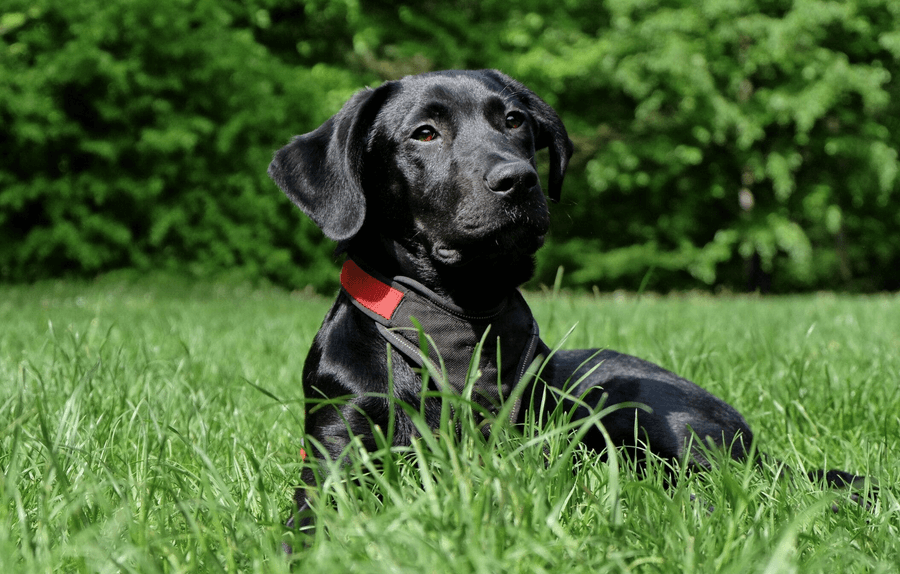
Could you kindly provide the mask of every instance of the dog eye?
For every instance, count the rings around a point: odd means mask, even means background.
[[[436,129],[430,126],[426,125],[418,128],[414,131],[411,137],[416,140],[424,142],[429,142],[435,140],[439,135]]]
[[[506,125],[509,129],[515,129],[519,127],[523,124],[525,120],[524,115],[519,112],[511,112],[507,114],[505,119]]]

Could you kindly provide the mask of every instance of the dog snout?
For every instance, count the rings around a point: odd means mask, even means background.
[[[536,171],[529,163],[522,161],[502,162],[494,167],[485,175],[485,183],[490,190],[499,195],[507,195],[517,191],[527,191],[538,185],[539,179]]]

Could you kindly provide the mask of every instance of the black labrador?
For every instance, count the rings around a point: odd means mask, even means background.
[[[426,422],[435,429],[441,420],[441,402],[423,389],[470,393],[487,420],[498,413],[506,398],[518,402],[502,412],[519,421],[527,409],[555,409],[559,401],[578,418],[589,417],[596,406],[634,402],[647,407],[618,409],[601,420],[616,446],[634,447],[639,439],[660,457],[704,467],[709,464],[697,444],[725,447],[736,460],[746,457],[753,437],[749,426],[734,408],[693,383],[647,361],[609,350],[552,350],[539,339],[537,326],[517,287],[533,276],[535,252],[541,247],[551,219],[535,165],[535,150],[550,148],[549,199],[557,202],[573,146],[557,113],[522,84],[495,70],[438,72],[411,76],[356,93],[338,113],[313,132],[299,136],[276,153],[268,172],[277,184],[348,256],[341,275],[342,289],[316,336],[303,368],[303,384],[307,405],[305,434],[311,457],[341,458],[352,436],[359,436],[366,447],[374,449],[373,424],[387,430],[392,415],[394,445],[408,445],[417,432],[405,409],[392,409],[388,396],[424,411]],[[473,349],[481,341],[480,377],[472,388],[466,388],[466,375]],[[838,487],[858,482],[859,477],[838,470],[812,475]],[[603,435],[594,428],[582,439],[598,452],[605,447]],[[310,515],[306,490],[298,488],[295,497],[299,517]],[[538,377],[524,376],[531,364],[544,360]],[[301,478],[306,486],[314,485],[314,474],[307,465]],[[532,396],[559,398],[530,404]],[[443,365],[445,376],[423,377],[423,373],[438,373]],[[419,328],[431,338],[420,339]]]

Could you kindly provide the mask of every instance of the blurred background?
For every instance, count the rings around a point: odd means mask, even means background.
[[[577,148],[533,286],[553,283],[558,267],[564,266],[563,286],[573,289],[622,289],[790,292],[820,290],[867,292],[900,289],[900,5],[896,0],[423,0],[412,2],[353,0],[4,0],[0,10],[0,282],[25,282],[58,277],[92,278],[108,272],[161,272],[198,277],[229,276],[327,292],[338,285],[333,247],[265,175],[273,151],[330,117],[354,91],[408,74],[447,68],[497,68],[524,82],[558,110]]]

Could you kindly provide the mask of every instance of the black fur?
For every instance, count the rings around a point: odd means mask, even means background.
[[[471,310],[489,309],[533,275],[535,254],[550,226],[549,210],[536,173],[535,150],[550,148],[551,167],[549,197],[557,201],[573,146],[557,113],[523,85],[495,70],[441,72],[412,76],[358,93],[338,113],[313,132],[298,137],[276,154],[268,172],[288,196],[347,254],[387,277],[401,275],[413,278],[454,304]],[[634,400],[650,409],[620,409],[601,421],[617,445],[634,446],[636,416],[640,436],[656,454],[671,460],[688,460],[701,467],[708,464],[699,451],[685,452],[693,432],[704,442],[727,447],[735,458],[744,458],[753,438],[746,421],[734,408],[693,383],[649,362],[608,350],[558,351],[545,366],[540,383],[558,388],[594,369],[570,394],[585,397],[589,406],[565,403],[579,417],[586,417],[605,395],[605,406]],[[391,411],[387,400],[372,394],[387,394],[389,374],[385,345],[372,322],[342,293],[326,316],[306,360],[303,375],[304,394],[309,399],[352,397],[345,402],[307,407],[306,430],[312,456],[339,457],[354,434],[373,447],[371,424],[387,427],[389,412],[395,412],[394,443],[409,444],[415,428],[403,410]],[[422,381],[411,365],[394,353],[393,386],[395,398],[419,406]],[[441,404],[433,402],[426,406],[427,423],[438,426]],[[823,477],[850,484],[859,477],[834,471]],[[584,437],[589,446],[603,449],[603,438],[596,432]],[[306,493],[298,488],[296,499],[299,511],[307,510]],[[311,486],[315,478],[307,471],[302,482]],[[310,445],[320,445],[325,452],[317,452]],[[538,353],[550,355],[545,345]]]

